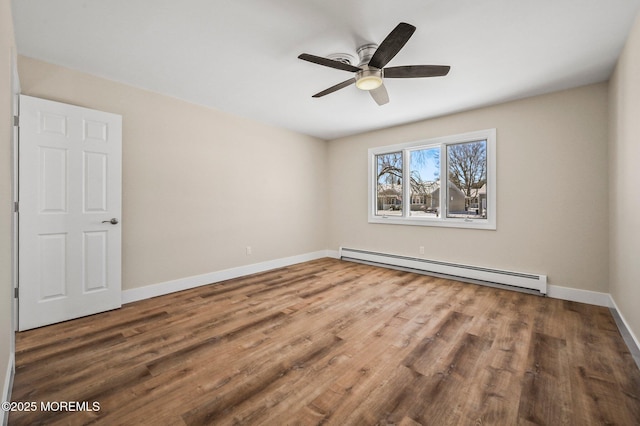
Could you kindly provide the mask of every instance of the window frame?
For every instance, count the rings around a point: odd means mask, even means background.
[[[368,149],[368,222],[373,223],[461,228],[495,230],[497,222],[496,199],[497,190],[496,171],[496,128],[434,138],[405,143],[372,148]],[[481,219],[459,218],[448,217],[448,205],[446,201],[448,192],[448,165],[447,146],[463,143],[477,142],[486,140],[487,194],[487,217]],[[440,150],[440,183],[439,199],[440,213],[438,217],[422,217],[410,216],[411,195],[410,180],[410,152],[415,150],[433,148],[438,146]],[[376,215],[377,199],[377,173],[376,156],[401,151],[403,157],[402,184],[402,216],[396,215],[382,216]]]

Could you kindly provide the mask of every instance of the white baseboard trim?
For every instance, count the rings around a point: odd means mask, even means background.
[[[15,359],[14,354],[10,354],[7,367],[4,384],[3,383],[2,399],[0,402],[11,401],[11,393],[13,381],[15,370]],[[0,424],[7,425],[8,421],[8,412],[0,409]]]
[[[615,310],[626,328],[629,334],[635,343],[636,347],[640,350],[640,339],[634,333],[632,329],[622,313],[618,307],[613,297],[614,296],[609,295],[610,300],[610,304],[609,306]]]
[[[228,269],[205,274],[178,279],[122,291],[122,303],[125,304],[209,284],[288,266],[295,264],[327,257],[339,259],[341,253],[337,250],[322,250],[314,252],[283,258]],[[602,306],[611,307],[614,302],[609,293],[604,293],[565,287],[553,285],[548,285],[548,297]]]
[[[578,289],[552,285],[548,285],[548,291],[547,296],[550,297],[565,300],[572,301],[606,307],[610,307],[610,297],[609,293],[604,293]]]
[[[337,251],[327,250],[323,250],[314,252],[247,265],[214,272],[150,285],[122,291],[122,304],[129,303],[188,289],[257,273],[288,266],[295,264],[327,257],[338,257]]]

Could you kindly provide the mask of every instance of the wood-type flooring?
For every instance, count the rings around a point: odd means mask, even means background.
[[[322,425],[545,425],[640,425],[640,373],[607,308],[548,298],[326,258],[125,305],[121,309],[17,334],[16,367],[12,401],[36,402],[38,410],[10,412],[9,425],[53,424],[154,425]],[[100,408],[95,411],[54,410],[67,401],[80,403],[74,408]],[[48,411],[39,408],[49,401]]]

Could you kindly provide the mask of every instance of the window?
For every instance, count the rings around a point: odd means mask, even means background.
[[[402,216],[403,205],[402,201],[403,193],[403,180],[402,176],[403,170],[403,163],[402,152],[394,152],[377,155],[375,156],[376,166],[376,192],[377,198],[376,215],[389,216]]]
[[[391,146],[369,149],[369,223],[382,223],[488,229],[496,229],[496,201],[495,156],[496,130],[491,129]]]
[[[429,147],[409,150],[408,154],[410,160],[409,171],[411,198],[411,203],[409,207],[409,216],[424,217],[437,217],[439,204],[438,193],[438,183],[440,180],[440,151],[439,147]]]

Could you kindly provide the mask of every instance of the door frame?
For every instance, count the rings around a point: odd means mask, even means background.
[[[11,59],[12,71],[12,86],[11,91],[12,101],[11,105],[13,120],[13,125],[11,147],[11,155],[12,167],[11,171],[12,203],[13,207],[12,218],[12,247],[11,251],[12,271],[12,276],[11,297],[13,301],[12,306],[12,325],[13,329],[10,347],[12,356],[15,354],[15,333],[18,329],[18,300],[15,296],[19,285],[18,267],[19,215],[16,207],[19,200],[19,127],[15,117],[19,117],[19,107],[20,85],[17,63],[17,55],[14,48]]]
[[[11,202],[14,207],[11,217],[11,286],[3,291],[10,291],[11,305],[11,326],[9,342],[9,361],[5,378],[5,382],[2,386],[2,396],[5,400],[10,401],[11,397],[15,372],[15,337],[18,326],[18,301],[15,294],[18,283],[18,215],[14,206],[18,199],[18,176],[18,156],[19,130],[14,117],[18,117],[19,105],[20,85],[17,64],[17,53],[14,45],[11,49],[11,109],[12,131],[10,139],[10,148]],[[0,422],[6,424],[8,417],[8,413],[0,412]]]

